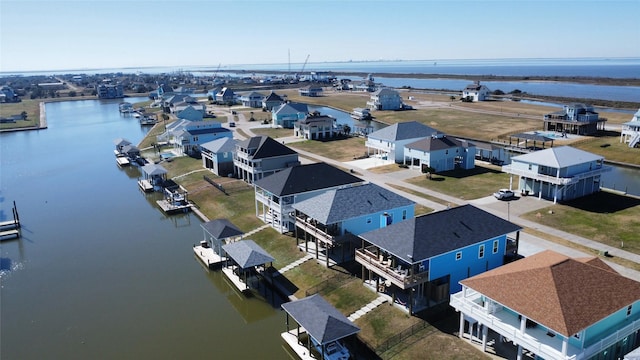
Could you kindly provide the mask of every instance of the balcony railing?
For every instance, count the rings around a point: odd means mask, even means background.
[[[320,241],[326,244],[331,245],[335,243],[336,239],[336,235],[332,235],[312,224],[306,221],[306,219],[298,216],[296,218],[296,226],[298,227],[307,233],[313,236]]]
[[[395,285],[403,289],[410,288],[419,284],[429,281],[428,271],[424,271],[410,276],[409,269],[393,268],[390,265],[390,260],[380,260],[379,256],[375,253],[366,248],[364,249],[356,249],[355,254],[355,258],[357,262],[363,265],[377,274],[391,281]]]

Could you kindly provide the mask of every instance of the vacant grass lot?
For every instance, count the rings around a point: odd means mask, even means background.
[[[350,137],[334,140],[323,141],[309,140],[290,144],[290,147],[294,149],[299,149],[342,162],[346,161],[350,161],[357,157],[363,156],[366,152],[365,142],[364,138],[356,137]]]
[[[4,103],[0,104],[0,117],[9,117],[15,115],[20,115],[24,110],[27,114],[27,120],[18,120],[14,123],[4,123],[0,124],[0,129],[7,129],[31,127],[37,126],[39,123],[40,111],[39,104],[42,100],[24,100],[18,103]]]
[[[523,215],[523,218],[606,244],[618,248],[624,244],[624,250],[640,254],[640,220],[640,199],[620,195],[604,191],[562,204],[558,204]],[[552,215],[548,212],[552,210]]]
[[[286,137],[294,135],[293,134],[293,129],[275,128],[256,128],[250,130],[257,135],[265,135],[275,139],[282,137]]]
[[[605,157],[606,160],[610,160],[632,164],[640,165],[640,148],[630,149],[627,144],[620,143],[620,133],[608,131],[606,135],[595,137],[591,137],[573,144],[571,145],[582,150],[597,154]],[[608,184],[604,186],[612,186],[612,184]]]
[[[466,170],[460,169],[434,174],[430,180],[424,175],[408,179],[407,182],[466,200],[475,199],[491,195],[499,188],[508,187],[509,181],[509,175],[500,171],[498,167],[487,165],[476,165],[475,169]]]

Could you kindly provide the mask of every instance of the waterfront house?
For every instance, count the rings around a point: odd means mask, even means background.
[[[236,103],[236,95],[232,89],[225,87],[224,87],[216,94],[215,98],[216,102],[226,104],[231,104],[231,105]]]
[[[630,148],[636,147],[640,142],[640,108],[633,116],[632,120],[623,124],[622,123],[622,128],[620,142],[623,143],[627,143]]]
[[[398,110],[403,108],[402,99],[397,91],[389,88],[381,88],[372,93],[369,100],[365,105],[371,110]]]
[[[222,246],[241,239],[244,234],[241,230],[227,219],[215,219],[201,224],[203,231],[204,241],[206,242],[207,246],[215,251],[217,255],[222,256],[223,254]]]
[[[293,204],[306,200],[329,190],[353,186],[365,181],[351,174],[325,163],[315,163],[290,167],[271,175],[255,181],[255,194],[256,216],[282,233],[294,230],[295,219],[293,215]]]
[[[378,291],[389,293],[408,309],[410,314],[437,304],[448,301],[449,295],[456,293],[461,289],[459,282],[464,279],[501,266],[517,253],[520,227],[469,204],[416,217],[375,230],[360,234],[362,245],[355,253],[356,261],[361,264],[363,280]]]
[[[272,126],[292,129],[294,126],[294,122],[305,119],[309,112],[307,104],[301,103],[291,102],[287,102],[273,108],[272,111]]]
[[[509,188],[512,189],[513,175],[520,176],[518,187],[523,194],[529,194],[555,201],[566,201],[591,194],[600,191],[601,183],[601,174],[612,169],[604,164],[604,157],[568,146],[562,146],[541,150],[511,158],[511,163],[502,167],[502,171],[511,174]]]
[[[254,91],[247,94],[244,94],[239,97],[239,99],[243,106],[254,108],[261,108],[262,106],[262,102],[265,97],[264,95]]]
[[[322,87],[313,85],[309,85],[298,90],[300,96],[317,97],[321,95],[323,90]]]
[[[414,217],[415,202],[372,183],[361,185],[330,190],[306,200],[293,204],[295,212],[296,239],[304,238],[304,251],[309,252],[310,241],[317,260],[323,252],[328,267],[330,257],[337,262],[342,262],[353,257],[355,246],[359,243],[356,236],[369,231],[390,226]]]
[[[522,360],[524,348],[537,359],[620,359],[640,345],[640,282],[621,275],[597,257],[573,258],[547,250],[504,266],[461,281],[462,290],[451,297],[450,305],[460,312],[460,337],[473,335],[475,326],[484,351],[486,351],[489,329],[500,338],[494,340],[511,342],[517,349],[517,358]],[[463,330],[468,322],[468,334]]]
[[[0,103],[5,103],[20,102],[20,98],[19,97],[10,86],[4,85],[0,87]]]
[[[321,115],[316,112],[314,114],[310,114],[304,119],[294,122],[294,135],[297,137],[309,140],[324,140],[332,138],[338,134],[338,130],[335,126],[336,119],[330,116]]]
[[[124,98],[124,90],[122,84],[98,84],[96,88],[97,95],[99,99],[107,99]]]
[[[271,90],[270,94],[265,97],[262,101],[262,108],[268,111],[270,111],[284,103],[285,101],[281,96],[272,91]]]
[[[275,260],[271,255],[252,240],[241,240],[223,245],[221,249],[226,253],[227,259],[222,271],[237,288],[241,291],[249,290],[250,287],[249,282],[258,278],[256,277],[267,268],[267,262],[271,267],[271,263]]]
[[[280,335],[302,359],[310,359],[312,345],[318,351],[321,359],[327,359],[344,360],[350,358],[349,352],[343,350],[342,354],[338,353],[328,354],[338,349],[344,349],[340,342],[358,333],[360,329],[344,315],[319,295],[315,294],[308,297],[280,304],[286,315],[286,331]],[[290,316],[297,324],[296,330],[290,328]],[[301,333],[306,333],[306,344],[301,341]]]
[[[178,152],[191,154],[200,152],[200,145],[220,138],[232,138],[233,134],[229,129],[223,128],[220,123],[213,121],[191,121],[183,119],[174,122],[167,127],[165,132],[157,137],[159,142],[165,141],[171,144]]]
[[[477,81],[472,84],[467,85],[462,92],[462,101],[475,102],[484,101],[488,99],[490,94],[490,90],[484,85],[480,84],[480,81]]]
[[[245,182],[252,184],[256,181],[284,169],[300,164],[298,157],[298,153],[281,143],[267,136],[255,136],[236,143],[236,149],[234,153],[234,173]]]
[[[200,151],[202,156],[203,166],[204,168],[209,169],[216,175],[224,177],[234,174],[233,154],[238,141],[230,137],[223,137],[200,145]]]
[[[544,131],[553,131],[557,132],[581,135],[592,135],[599,131],[604,131],[605,123],[607,119],[599,117],[599,113],[595,112],[593,106],[579,103],[564,105],[562,110],[552,113],[544,115],[543,124]]]
[[[370,157],[373,151],[373,156],[379,157],[386,160],[392,160],[401,164],[404,160],[404,146],[415,141],[440,133],[435,129],[416,121],[409,121],[407,122],[401,122],[394,124],[373,132],[368,135],[365,144],[367,148],[367,153]]]
[[[475,144],[467,141],[449,137],[442,133],[436,133],[434,135],[406,144],[404,148],[404,163],[413,167],[417,167],[426,173],[428,168],[432,168],[434,172],[439,172],[453,170],[458,168],[463,169],[473,169],[475,166]]]

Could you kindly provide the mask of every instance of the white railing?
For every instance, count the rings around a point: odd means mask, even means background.
[[[583,353],[583,357],[587,358],[596,353],[600,351],[604,350],[627,337],[640,329],[640,319],[639,319],[626,326],[621,329],[584,349]]]

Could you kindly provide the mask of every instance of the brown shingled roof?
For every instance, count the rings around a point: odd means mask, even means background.
[[[542,325],[563,335],[569,337],[640,299],[640,282],[624,277],[597,258],[587,258],[573,259],[549,250],[542,252],[462,281],[461,284],[478,292]]]

